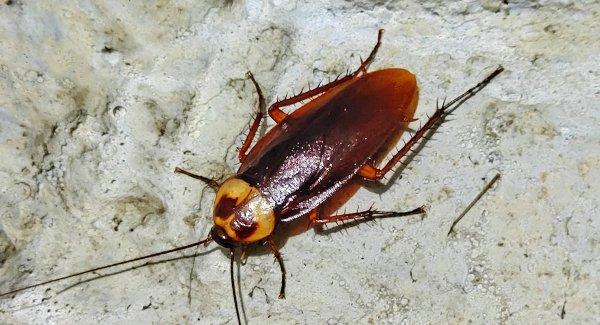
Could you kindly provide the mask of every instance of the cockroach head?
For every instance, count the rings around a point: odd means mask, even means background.
[[[234,248],[236,245],[236,243],[231,241],[231,239],[227,234],[223,228],[215,225],[211,228],[210,236],[216,243],[225,248]]]
[[[218,189],[214,203],[213,221],[214,225],[211,231],[211,237],[220,245],[227,248],[231,248],[240,245],[250,244],[264,239],[272,233],[276,224],[276,218],[271,204],[259,191],[256,187],[252,186],[247,182],[237,177],[231,177],[224,182]]]

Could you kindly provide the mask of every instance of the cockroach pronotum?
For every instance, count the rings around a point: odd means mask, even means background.
[[[276,123],[264,136],[253,143],[266,111],[265,99],[257,82],[250,72],[247,77],[255,86],[258,97],[258,109],[239,151],[240,166],[236,174],[221,182],[178,168],[174,171],[200,180],[216,191],[213,216],[214,225],[205,239],[188,245],[92,269],[12,290],[0,295],[5,296],[24,290],[92,272],[198,246],[213,241],[229,251],[232,290],[238,323],[241,323],[235,290],[233,271],[236,249],[243,249],[249,245],[265,245],[271,250],[281,269],[281,282],[279,298],[284,298],[286,274],[282,257],[273,238],[285,224],[301,221],[309,228],[337,222],[357,222],[379,218],[401,216],[424,213],[422,206],[407,212],[370,210],[332,216],[329,206],[345,201],[354,193],[351,189],[357,181],[378,182],[426,137],[435,130],[446,117],[503,71],[501,65],[481,82],[458,97],[437,107],[436,111],[383,166],[377,168],[412,120],[418,103],[418,89],[415,75],[404,69],[394,68],[366,72],[381,44],[383,30],[379,30],[377,42],[370,54],[357,70],[333,81],[272,104],[268,109],[268,114]],[[285,113],[281,108],[303,102],[308,101],[291,113]]]

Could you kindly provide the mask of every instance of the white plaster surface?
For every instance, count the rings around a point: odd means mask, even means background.
[[[0,5],[0,291],[203,239],[211,225],[212,192],[200,183],[172,172],[177,165],[211,177],[229,175],[237,169],[237,150],[256,104],[256,94],[244,74],[251,69],[270,101],[358,66],[374,45],[377,28],[386,28],[383,45],[372,69],[403,66],[418,75],[421,99],[417,116],[422,122],[434,109],[436,98],[452,97],[476,83],[501,63],[507,71],[457,112],[385,193],[361,190],[346,206],[350,210],[375,204],[379,209],[410,209],[425,203],[428,216],[383,220],[323,236],[311,230],[289,239],[282,248],[289,276],[287,299],[278,301],[279,269],[269,254],[251,255],[241,269],[241,293],[248,323],[296,324],[379,323],[600,323],[600,4],[596,1],[540,0],[423,1],[419,2],[342,0],[309,2],[272,0],[194,1],[59,1],[1,0]],[[146,267],[82,284],[57,294],[77,279],[31,290],[0,300],[0,324],[213,324],[236,323],[229,284],[227,256],[213,245],[208,255]],[[456,236],[446,237],[451,222],[497,171],[503,177],[456,227]]]

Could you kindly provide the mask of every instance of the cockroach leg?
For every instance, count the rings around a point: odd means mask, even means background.
[[[307,230],[312,227],[314,226],[314,222],[319,219],[321,209],[322,208],[318,207],[309,212],[308,218],[309,222],[307,224]]]
[[[437,107],[435,112],[428,120],[385,165],[383,168],[379,169],[369,164],[365,164],[359,169],[358,174],[366,180],[373,181],[380,181],[403,157],[407,155],[414,146],[424,137],[428,136],[429,131],[435,131],[438,125],[443,122],[445,118],[464,103],[468,99],[473,96],[487,85],[490,81],[504,70],[502,65],[482,81],[459,96],[447,103],[444,102],[441,107]]]
[[[252,123],[250,127],[249,132],[240,149],[238,154],[240,162],[242,162],[246,156],[247,152],[250,147],[259,128],[264,115],[265,108],[266,106],[264,97],[260,87],[256,80],[251,72],[247,72],[247,77],[251,80],[255,87],[259,99],[257,112]]]
[[[359,175],[365,179],[371,181],[378,181],[380,180],[382,176],[382,172],[381,170],[376,168],[369,164],[365,164],[359,169],[358,174]]]
[[[268,237],[265,242],[268,246],[276,259],[280,267],[282,277],[281,279],[281,283],[280,292],[278,298],[281,299],[285,299],[286,274],[286,273],[282,257],[277,246],[274,242],[271,237]]]
[[[291,97],[276,102],[271,105],[268,110],[269,116],[278,124],[281,122],[289,115],[281,110],[282,107],[289,106],[321,94],[356,77],[361,72],[366,73],[369,65],[373,61],[380,46],[383,34],[383,29],[378,30],[378,38],[376,44],[365,61],[361,61],[360,67],[352,73],[323,85]]]
[[[382,38],[384,30],[383,29],[379,29],[378,31],[378,35],[377,42],[375,46],[369,55],[366,60],[362,61],[362,58],[361,61],[361,66],[352,74],[354,75],[359,74],[357,73],[361,71],[366,74],[368,66],[371,64],[375,57],[378,50],[381,45]]]
[[[323,85],[291,97],[278,101],[274,103],[269,107],[268,112],[269,116],[278,124],[282,122],[288,115],[280,109],[283,107],[292,105],[304,100],[311,98],[327,91],[354,78],[354,74],[351,74]]]
[[[208,185],[213,189],[216,190],[220,187],[220,183],[210,178],[192,173],[181,168],[177,167],[176,167],[174,171],[176,173],[180,173],[191,177],[200,180]]]
[[[369,220],[377,218],[383,218],[405,216],[420,214],[425,213],[425,210],[423,206],[414,209],[409,211],[402,212],[398,211],[387,211],[387,212],[370,209],[369,210],[346,214],[329,216],[328,217],[311,220],[311,226],[323,225],[328,223],[341,222],[351,222],[355,221],[356,222]]]

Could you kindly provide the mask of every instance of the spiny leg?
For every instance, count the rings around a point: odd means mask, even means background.
[[[379,211],[372,209],[367,210],[358,212],[339,215],[328,216],[323,218],[311,218],[311,226],[323,225],[324,224],[338,222],[359,221],[363,221],[370,220],[378,218],[384,218],[405,216],[425,213],[425,209],[421,206],[412,210],[403,212],[397,211]]]
[[[459,96],[451,101],[447,103],[442,104],[442,106],[437,108],[435,112],[429,119],[391,159],[386,163],[384,167],[380,169],[368,164],[363,165],[357,173],[366,180],[375,181],[381,180],[404,156],[408,154],[411,149],[431,130],[435,130],[436,126],[443,122],[445,117],[446,117],[459,107],[467,100],[473,96],[487,85],[496,76],[503,71],[503,67],[500,66],[492,73],[482,81]]]
[[[257,112],[251,125],[247,136],[238,152],[239,160],[241,163],[246,156],[247,152],[250,147],[259,128],[264,115],[265,107],[266,106],[264,97],[260,87],[251,72],[247,72],[247,77],[251,80],[255,87],[259,99]]]
[[[286,274],[285,268],[284,266],[282,257],[277,246],[274,242],[271,237],[266,238],[266,242],[277,261],[280,267],[282,277],[281,279],[281,283],[280,292],[278,298],[281,299],[285,299]]]
[[[348,81],[358,75],[361,71],[366,73],[368,67],[374,59],[377,52],[380,46],[383,33],[383,29],[378,30],[378,38],[376,44],[365,61],[361,61],[360,67],[352,73],[323,85],[283,100],[275,102],[269,107],[268,112],[269,116],[278,124],[282,122],[288,115],[280,109],[286,106],[292,105],[304,100],[314,97]],[[259,104],[258,111],[250,127],[249,132],[238,153],[240,162],[242,162],[246,156],[247,152],[250,147],[257,132],[264,115],[265,101],[263,94],[260,87],[250,71],[247,76],[253,83],[259,96]]]
[[[376,54],[378,50],[381,45],[382,36],[383,36],[384,29],[379,29],[378,32],[378,36],[376,45],[374,47],[369,55],[366,60],[361,62],[361,66],[353,73],[354,75],[360,73],[358,72],[362,71],[367,74],[367,69],[370,64],[372,63],[375,58]]]
[[[268,112],[269,116],[277,123],[281,122],[286,118],[288,114],[282,111],[280,108],[291,105],[318,95],[350,80],[359,74],[362,70],[366,74],[368,66],[372,63],[381,44],[383,33],[383,29],[379,29],[378,34],[377,42],[376,44],[365,61],[361,61],[360,67],[352,73],[323,85],[283,100],[275,102],[269,107]]]
[[[366,73],[368,66],[372,63],[381,44],[383,33],[383,29],[378,30],[377,42],[365,61],[361,61],[360,67],[352,73],[321,86],[315,88],[283,100],[275,102],[269,107],[268,112],[269,116],[277,123],[280,123],[289,115],[281,110],[281,108],[287,106],[295,104],[299,102],[313,97],[323,93],[354,78],[361,72]],[[250,127],[249,132],[239,151],[239,160],[243,161],[250,147],[257,132],[263,117],[265,105],[264,97],[260,87],[250,71],[247,76],[253,83],[259,96],[259,104],[258,111]]]
[[[220,187],[220,183],[210,178],[192,173],[181,168],[177,167],[176,167],[174,171],[176,173],[180,173],[191,177],[200,180],[208,185],[212,188],[216,190]]]

